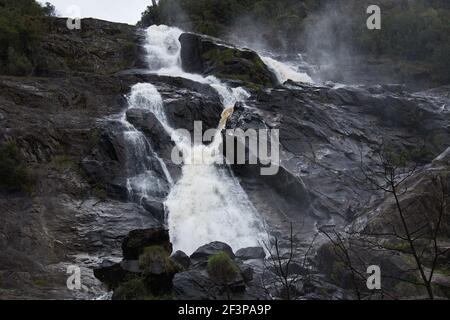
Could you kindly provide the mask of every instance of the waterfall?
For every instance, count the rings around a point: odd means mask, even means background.
[[[133,86],[129,98],[129,108],[141,108],[153,113],[163,126],[183,155],[182,176],[172,188],[165,202],[168,218],[169,233],[175,250],[181,250],[190,254],[199,247],[213,241],[220,241],[230,244],[234,250],[251,246],[261,246],[267,237],[261,218],[238,181],[226,165],[217,165],[222,155],[219,149],[222,142],[221,132],[233,110],[236,102],[245,102],[249,95],[243,88],[230,88],[213,76],[204,77],[200,75],[187,73],[182,70],[180,57],[181,45],[178,39],[183,32],[179,29],[162,25],[153,25],[147,29],[145,46],[148,65],[150,72],[160,75],[185,78],[209,85],[217,91],[221,99],[224,109],[216,134],[212,143],[208,145],[192,145],[191,140],[177,134],[176,129],[171,127],[164,110],[163,100],[157,89],[150,83],[140,83]],[[268,57],[261,57],[282,83],[289,79],[304,82],[313,82],[307,74],[297,72],[289,66]],[[130,188],[137,191],[141,196],[146,196],[146,189],[154,183],[153,177],[144,173],[130,179]],[[127,134],[127,139],[135,145],[144,145],[142,134],[131,128]],[[146,149],[136,150],[136,159],[143,158]]]
[[[182,31],[176,28],[164,26],[151,26],[147,31],[146,49],[148,66],[152,73],[175,77],[182,77],[210,85],[218,92],[224,107],[224,113],[213,142],[208,145],[192,145],[190,140],[177,135],[175,128],[171,127],[165,114],[162,98],[155,87],[151,84],[140,83],[133,86],[129,98],[129,108],[140,108],[152,112],[161,123],[183,155],[182,177],[172,188],[165,202],[168,215],[168,224],[171,240],[176,250],[181,250],[190,254],[200,246],[213,241],[222,241],[228,243],[236,250],[244,247],[255,246],[260,246],[266,237],[261,219],[238,181],[226,166],[220,166],[216,164],[219,157],[223,157],[219,149],[222,141],[221,131],[236,102],[246,100],[250,95],[242,88],[229,88],[213,76],[207,77],[183,72],[181,67],[180,52],[181,46],[178,39]],[[143,181],[139,180],[144,186],[152,183]]]
[[[123,136],[126,144],[127,168],[127,188],[129,197],[139,203],[146,199],[163,197],[166,186],[160,177],[156,176],[154,170],[156,166],[160,166],[167,181],[172,185],[173,181],[165,163],[152,149],[150,144],[144,134],[132,125],[127,119],[127,112],[129,109],[138,108],[147,110],[153,113],[158,117],[158,114],[162,114],[162,98],[152,84],[137,84],[132,88],[131,93],[128,98],[128,109],[123,112],[119,120],[124,129]],[[158,105],[160,110],[158,113]]]
[[[267,66],[276,76],[279,82],[282,84],[288,80],[291,80],[296,82],[313,83],[312,78],[308,74],[296,71],[294,68],[287,64],[281,62],[269,57],[261,56],[261,58]]]

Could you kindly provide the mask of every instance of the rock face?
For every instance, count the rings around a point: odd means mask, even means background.
[[[259,247],[251,247],[249,248],[245,248],[241,249],[236,252],[236,257],[239,259],[244,260],[259,259],[263,259],[267,256],[263,248]]]
[[[190,33],[185,33],[180,36],[180,42],[182,47],[181,52],[182,67],[186,72],[195,73],[199,73],[205,75],[214,75],[221,79],[236,80],[243,83],[264,86],[271,86],[277,83],[275,76],[271,73],[258,55],[253,51],[245,49],[241,50],[220,41],[220,40],[201,35]]]
[[[124,240],[122,244],[122,250],[124,259],[129,260],[137,260],[142,253],[144,248],[150,246],[157,245],[162,246],[170,255],[172,252],[172,247],[169,236],[168,231],[160,228],[151,228],[153,229],[135,230],[130,233]]]
[[[82,19],[82,30],[69,30],[66,25],[67,21],[65,18],[57,18],[49,17],[47,21],[47,31],[44,36],[38,66],[35,72],[38,76],[57,76],[69,73],[77,72],[92,73],[104,75],[112,74],[128,68],[142,68],[146,66],[143,58],[143,49],[140,44],[144,38],[144,34],[137,31],[136,27],[129,25],[109,22],[93,19]]]
[[[35,73],[40,76],[23,78],[0,76],[0,145],[12,140],[33,180],[30,190],[14,191],[0,190],[0,298],[90,299],[106,293],[101,284],[93,275],[113,288],[117,299],[151,298],[168,294],[173,298],[197,299],[224,298],[228,294],[237,299],[266,297],[258,286],[261,280],[277,280],[277,269],[264,270],[264,250],[257,248],[241,249],[235,254],[227,244],[220,242],[206,244],[189,257],[180,252],[173,253],[169,237],[163,226],[165,222],[164,200],[170,191],[171,184],[163,164],[176,184],[182,170],[170,160],[173,144],[167,133],[151,112],[144,110],[126,110],[130,88],[137,83],[152,83],[161,95],[168,120],[173,127],[193,131],[193,121],[202,121],[205,129],[217,127],[223,109],[218,94],[210,86],[185,79],[146,74],[138,70],[142,66],[141,31],[133,27],[86,19],[81,32],[66,30],[63,19],[50,19],[43,49],[47,56]],[[238,104],[227,125],[227,129],[279,129],[280,161],[275,175],[262,176],[260,170],[263,165],[231,165],[231,169],[268,227],[270,235],[278,239],[284,267],[289,256],[291,222],[293,227],[294,254],[297,259],[308,252],[312,257],[304,264],[297,260],[284,270],[293,276],[312,276],[294,285],[299,296],[309,299],[351,297],[351,280],[324,238],[310,246],[319,229],[327,227],[339,230],[357,226],[359,230],[383,230],[383,226],[396,224],[392,201],[385,193],[370,191],[359,183],[361,162],[371,168],[377,168],[378,152],[383,144],[415,154],[420,170],[410,177],[407,188],[413,192],[399,200],[405,204],[417,201],[428,206],[434,202],[419,195],[434,189],[428,178],[433,174],[448,172],[450,139],[449,86],[423,92],[412,93],[397,85],[354,86],[306,85],[289,81],[282,85],[275,85],[273,77],[254,52],[228,46],[218,40],[193,34],[183,34],[181,38],[183,66],[187,71],[216,76],[236,85],[244,85],[252,94],[244,106]],[[210,279],[207,269],[208,258],[225,251],[240,270],[227,290]],[[362,251],[363,261],[382,265],[391,274],[402,272],[408,260],[404,253],[391,257],[383,257]],[[81,266],[84,290],[74,293],[66,288],[67,269],[71,265]],[[131,125],[140,131],[146,158],[140,159],[125,135]],[[145,195],[132,192],[140,186],[129,179],[144,173],[152,177],[152,186]],[[439,258],[439,286],[444,286],[448,254]],[[409,298],[415,294],[388,281],[387,286]],[[274,285],[270,289],[272,296],[283,297],[283,290]],[[439,239],[450,244],[447,227]],[[158,283],[155,290],[149,290],[147,281]],[[416,153],[417,147],[424,145],[426,152]],[[412,206],[418,212],[427,212],[424,207]],[[263,271],[267,271],[269,279],[262,279]]]
[[[205,129],[216,127],[222,108],[218,94],[208,86],[185,79],[143,74],[138,69],[145,67],[142,46],[143,34],[137,27],[84,18],[82,31],[66,29],[66,19],[53,18],[48,20],[48,28],[42,46],[44,60],[39,62],[35,77],[24,78],[0,76],[0,146],[7,141],[14,141],[28,171],[33,178],[32,190],[23,192],[0,191],[0,225],[0,276],[2,284],[0,294],[2,298],[90,299],[104,294],[104,290],[91,271],[105,259],[116,261],[120,256],[120,246],[125,234],[131,230],[157,227],[164,222],[165,214],[162,203],[169,191],[169,183],[159,160],[149,156],[144,164],[156,181],[151,195],[144,199],[130,197],[126,180],[141,169],[131,166],[130,146],[124,139],[124,124],[117,120],[126,107],[130,88],[137,83],[148,82],[157,88],[166,104],[168,118],[174,127],[192,130],[194,120],[202,121]],[[149,113],[130,112],[126,118],[146,135],[149,154],[156,154],[167,163],[167,167],[175,182],[180,174],[180,168],[171,164],[170,155],[173,145],[166,133]],[[81,266],[84,290],[77,292],[66,289],[67,265]]]

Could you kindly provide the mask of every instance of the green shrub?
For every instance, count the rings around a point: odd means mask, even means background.
[[[165,273],[169,274],[176,273],[179,269],[177,264],[171,259],[169,253],[161,246],[151,246],[146,248],[145,248],[143,253],[139,256],[139,264],[140,268],[144,270],[144,272],[149,271],[153,264],[159,264],[163,266],[165,270]]]
[[[33,69],[32,63],[30,61],[24,54],[17,54],[14,49],[13,47],[9,47],[8,52],[8,64],[6,68],[7,73],[12,75],[21,76],[25,76],[30,75]]]
[[[40,43],[45,30],[44,17],[52,14],[51,7],[47,6],[43,8],[34,0],[0,0],[0,73],[21,76],[29,75],[33,69],[33,63],[37,55]]]
[[[0,146],[0,188],[4,189],[8,191],[29,191],[30,186],[31,182],[29,171],[25,165],[19,150],[16,143],[11,141],[5,143]]]
[[[124,300],[144,300],[149,294],[145,283],[145,279],[138,277],[134,277],[129,279],[126,281],[121,283],[119,287],[115,290],[114,297],[115,299]]]
[[[214,280],[223,284],[226,284],[233,280],[238,275],[239,271],[238,267],[228,254],[224,252],[219,253],[212,256],[208,259],[207,270],[210,277]]]

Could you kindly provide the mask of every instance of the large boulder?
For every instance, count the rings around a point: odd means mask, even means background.
[[[180,251],[176,251],[171,257],[171,259],[177,263],[185,269],[187,269],[190,267],[191,263],[191,261],[189,257],[184,252]]]
[[[122,244],[123,255],[124,259],[129,260],[138,260],[140,255],[141,255],[146,247],[153,246],[162,246],[170,255],[172,252],[172,244],[170,243],[170,239],[168,231],[162,228],[152,228],[148,229],[138,230],[131,231],[127,237],[124,240]]]
[[[261,259],[263,259],[266,257],[266,253],[262,247],[248,247],[250,248],[245,248],[241,249],[236,252],[236,257],[241,260]]]
[[[191,33],[185,33],[180,36],[182,68],[187,72],[198,73],[205,75],[214,75],[220,78],[224,79],[241,81],[245,84],[270,87],[277,83],[276,77],[267,67],[256,52],[245,49],[239,49],[228,44],[224,43],[217,39],[202,35]]]
[[[190,257],[193,260],[206,260],[211,256],[212,256],[221,252],[225,252],[226,253],[233,259],[235,258],[232,248],[228,245],[222,242],[213,242],[211,243],[203,246],[196,250]]]

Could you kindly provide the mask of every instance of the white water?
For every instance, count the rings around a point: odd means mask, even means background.
[[[133,87],[130,97],[130,105],[151,110],[166,129],[179,149],[183,151],[184,163],[180,180],[174,185],[165,203],[168,214],[168,223],[171,239],[175,249],[191,254],[199,247],[213,241],[222,241],[228,243],[235,250],[250,246],[260,246],[265,239],[266,235],[261,219],[239,183],[230,173],[227,167],[215,165],[217,158],[222,156],[219,149],[222,137],[220,133],[224,124],[219,127],[214,141],[209,145],[196,145],[192,146],[190,141],[177,135],[176,131],[170,125],[164,112],[161,96],[152,84],[138,84]],[[156,74],[184,78],[211,85],[220,95],[224,108],[233,107],[237,101],[245,101],[249,95],[243,88],[229,88],[214,77],[204,77],[200,75],[186,73],[181,70],[179,35],[183,32],[178,29],[165,26],[151,26],[147,32],[147,60],[151,71]]]
[[[181,136],[171,127],[165,114],[163,101],[157,89],[150,83],[133,85],[129,99],[129,108],[142,108],[154,113],[183,154],[184,163],[180,180],[174,185],[165,203],[168,214],[168,223],[171,239],[175,250],[181,250],[190,254],[199,247],[213,241],[227,242],[234,250],[251,246],[261,246],[267,236],[261,219],[236,178],[232,176],[227,167],[216,165],[218,158],[222,156],[219,149],[222,137],[220,133],[225,123],[218,124],[218,131],[213,142],[209,145],[191,145],[191,141]],[[164,26],[151,26],[147,31],[146,52],[150,71],[155,74],[184,78],[210,85],[219,93],[225,110],[232,107],[239,101],[245,102],[249,95],[243,88],[229,88],[213,76],[205,77],[200,75],[183,72],[181,67],[180,52],[181,48],[178,38],[183,33],[180,29]],[[268,66],[275,73],[281,83],[289,79],[304,82],[313,82],[308,75],[297,72],[289,66],[270,58],[262,58]],[[145,191],[153,182],[152,177],[144,175],[130,179],[130,183],[135,182],[133,187],[145,195]],[[131,128],[128,134],[135,145],[141,145],[142,134],[136,132],[135,128]]]
[[[313,83],[312,78],[308,74],[296,71],[295,69],[287,64],[278,61],[274,59],[269,57],[261,56],[261,58],[267,66],[276,76],[278,80],[281,84],[285,83],[288,79],[296,82]]]

